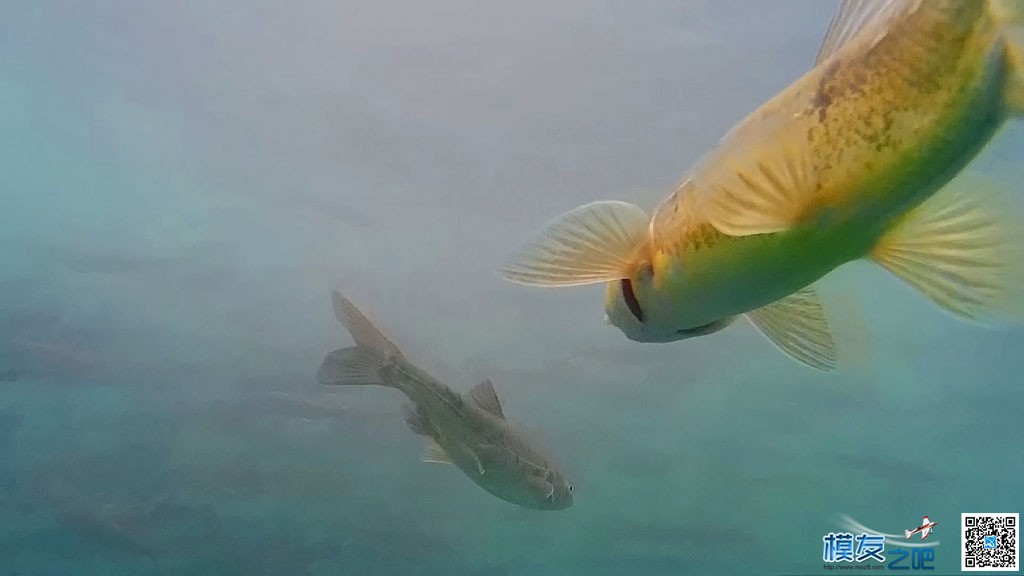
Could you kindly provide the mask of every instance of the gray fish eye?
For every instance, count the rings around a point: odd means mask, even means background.
[[[571,484],[567,484],[567,491],[570,493],[574,492],[573,491],[573,487]]]

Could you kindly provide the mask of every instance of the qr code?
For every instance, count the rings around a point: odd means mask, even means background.
[[[961,570],[966,571],[1019,571],[1019,513],[962,513],[961,523],[962,539],[962,561]]]

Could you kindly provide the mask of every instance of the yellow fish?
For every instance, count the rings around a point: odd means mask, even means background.
[[[1016,318],[1024,306],[1024,243],[1015,237],[1023,227],[987,188],[947,185],[984,147],[1008,118],[1024,115],[1024,0],[845,0],[834,16],[813,68],[736,125],[685,177],[651,217],[634,204],[598,200],[554,218],[501,267],[502,275],[518,284],[564,286],[607,282],[606,319],[636,342],[669,342],[717,332],[742,315],[783,352],[799,362],[823,370],[836,369],[838,354],[828,317],[812,284],[840,265],[862,258],[872,259],[953,314],[979,322],[1000,316]]]

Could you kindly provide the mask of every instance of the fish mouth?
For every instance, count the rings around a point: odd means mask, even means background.
[[[732,322],[732,318],[727,318],[714,321],[706,324],[691,328],[680,329],[676,331],[676,334],[685,338],[697,337],[707,335],[723,329]]]

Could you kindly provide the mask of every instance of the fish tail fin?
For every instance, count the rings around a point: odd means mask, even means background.
[[[320,367],[317,374],[318,382],[323,385],[377,385],[391,387],[396,387],[383,378],[382,369],[389,358],[379,351],[364,346],[355,346],[332,351],[327,354]]]
[[[1002,38],[1005,44],[1006,74],[1005,103],[1008,114],[1013,117],[1024,117],[1024,3],[1019,0],[989,0],[990,12],[998,24],[1002,26]]]
[[[385,361],[391,357],[403,355],[398,347],[387,338],[354,304],[338,291],[334,290],[332,294],[332,304],[336,318],[346,329],[351,335],[358,347],[365,348],[378,352],[383,355]]]
[[[391,359],[402,356],[401,351],[347,298],[335,289],[332,293],[332,303],[336,319],[349,331],[357,346],[336,350],[327,354],[318,372],[318,381],[325,385],[378,385],[392,387],[398,387],[384,377],[382,370]]]
[[[997,185],[970,171],[959,175],[933,196],[907,214],[883,236],[872,251],[871,258],[953,315],[982,324],[989,324],[996,320],[1024,321],[1024,218]]]
[[[612,201],[597,201],[578,207],[551,220],[527,243],[506,261],[498,271],[504,278],[520,284],[538,286],[574,286],[616,281],[630,276],[637,251],[647,240],[650,222],[649,216],[639,207],[624,202]]]

